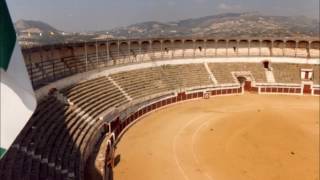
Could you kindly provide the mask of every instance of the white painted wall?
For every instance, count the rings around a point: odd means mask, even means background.
[[[164,65],[192,64],[203,63],[234,62],[257,63],[261,63],[266,60],[276,63],[285,63],[308,64],[319,64],[319,59],[296,58],[292,57],[223,57],[219,58],[207,58],[185,59],[175,59],[155,61],[142,63],[132,64],[126,64],[122,66],[115,66],[99,69],[94,70],[71,76],[57,81],[50,84],[46,86],[42,87],[35,92],[38,100],[39,100],[48,94],[49,90],[52,88],[62,89],[69,86],[79,82],[85,81],[99,77],[120,72],[138,69],[145,68],[154,67]]]

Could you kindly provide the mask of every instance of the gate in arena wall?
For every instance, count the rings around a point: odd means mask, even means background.
[[[244,72],[240,71],[242,72],[232,72],[233,76],[240,84],[243,90],[243,91],[252,92],[257,92],[258,90],[257,88],[252,86],[254,79],[251,73],[252,72],[242,71]]]
[[[304,84],[303,87],[303,94],[311,94],[312,93],[312,89],[310,84]]]
[[[243,85],[244,91],[251,91],[252,90],[251,81],[246,80]]]

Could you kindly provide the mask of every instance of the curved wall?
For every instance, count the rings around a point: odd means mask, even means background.
[[[52,88],[63,89],[69,86],[74,84],[92,79],[103,76],[107,76],[111,74],[127,71],[141,69],[143,68],[156,67],[164,65],[194,64],[207,63],[220,63],[218,62],[227,63],[237,62],[240,63],[261,63],[267,60],[271,63],[283,63],[306,64],[319,64],[319,60],[317,59],[296,58],[290,57],[237,57],[229,58],[209,58],[187,59],[173,59],[157,61],[152,61],[137,63],[118,65],[120,66],[113,66],[101,68],[96,69],[85,72],[78,74],[71,75],[65,78],[56,81],[42,87],[36,90],[36,95],[38,100],[45,97]],[[282,84],[276,83],[266,83],[260,85],[267,86],[271,86],[275,87]],[[295,86],[301,86],[300,83]]]
[[[151,62],[157,60],[180,59],[209,58],[214,58],[253,57],[290,57],[310,59],[318,59],[320,55],[320,41],[317,39],[272,39],[268,38],[260,39],[212,39],[208,38],[204,39],[199,38],[191,39],[155,39],[133,40],[113,40],[67,44],[63,44],[25,49],[23,51],[29,73],[33,83],[33,86],[37,89],[50,83],[68,76],[85,72],[95,69],[122,65],[127,64],[146,62]]]

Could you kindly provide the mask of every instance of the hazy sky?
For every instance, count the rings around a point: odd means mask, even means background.
[[[170,21],[188,18],[193,18],[225,12],[238,12],[257,11],[265,14],[274,15],[303,15],[314,18],[319,18],[319,0],[6,0],[14,20],[22,19],[35,20],[40,20],[48,23],[61,30],[72,31],[103,30],[119,26],[123,26],[139,22],[150,21]]]

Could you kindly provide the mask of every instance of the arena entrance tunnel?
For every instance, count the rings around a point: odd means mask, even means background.
[[[251,79],[247,78],[249,77],[243,76],[237,76],[237,80],[238,80],[240,84],[243,89],[243,91],[252,92],[257,92],[253,90],[252,86],[251,82],[252,83]]]

